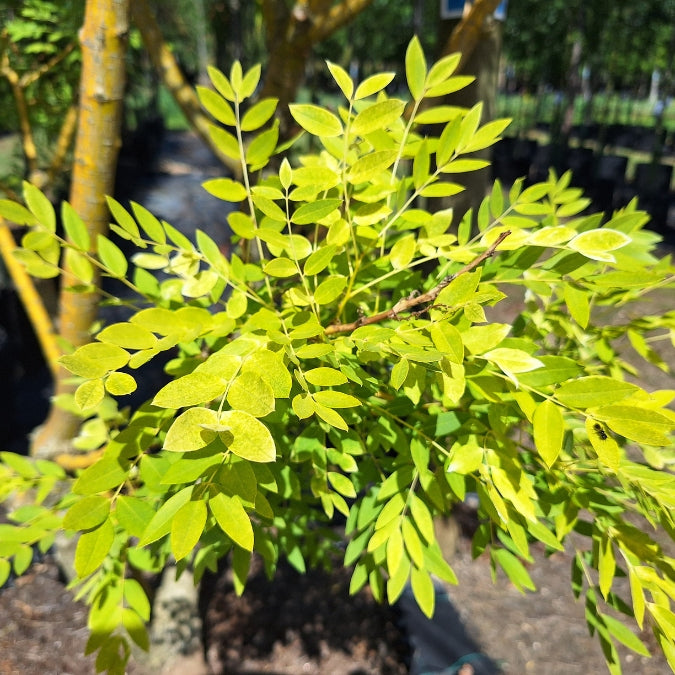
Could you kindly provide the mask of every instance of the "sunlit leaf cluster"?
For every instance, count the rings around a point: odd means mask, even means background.
[[[274,100],[253,101],[261,69],[210,70],[213,88],[199,88],[201,101],[214,119],[210,132],[223,153],[241,162],[241,177],[209,179],[203,187],[229,207],[230,250],[198,230],[194,242],[138,205],[109,200],[113,233],[136,248],[130,262],[110,235],[90,242],[85,226],[68,205],[61,207],[62,235],[52,206],[33,186],[25,185],[26,206],[0,201],[0,214],[28,227],[16,255],[35,276],[57,276],[65,253],[73,276],[63,281],[75,289],[90,290],[95,266],[136,293],[129,319],[99,328],[94,341],[65,355],[60,362],[80,383],[69,405],[89,421],[88,449],[100,448],[101,457],[78,476],[54,510],[14,513],[10,546],[0,550],[0,569],[23,571],[27,547],[59,528],[79,534],[75,562],[83,596],[91,605],[89,650],[99,650],[99,666],[125,659],[124,635],[147,647],[148,599],[131,578],[137,571],[160,571],[171,555],[197,578],[229,554],[236,590],[243,591],[252,553],[259,555],[271,575],[282,556],[300,571],[342,557],[352,571],[352,593],[368,585],[377,600],[395,602],[408,584],[424,614],[433,615],[436,577],[455,584],[455,575],[436,538],[434,522],[473,492],[480,502],[473,547],[523,591],[535,589],[527,568],[534,546],[556,552],[574,532],[573,592],[586,597],[588,625],[601,639],[611,672],[620,672],[617,643],[644,654],[644,644],[616,615],[622,612],[651,627],[671,664],[675,663],[675,564],[659,543],[673,538],[673,390],[647,390],[634,383],[639,359],[667,371],[662,347],[673,347],[675,314],[635,312],[632,303],[673,287],[673,266],[653,253],[659,237],[644,228],[647,218],[632,205],[604,224],[566,174],[534,185],[494,186],[476,214],[477,232],[470,212],[453,232],[451,210],[427,211],[428,198],[452,196],[462,189],[454,176],[486,165],[471,154],[496,142],[507,120],[480,124],[481,110],[435,106],[435,99],[468,83],[456,74],[457,54],[428,66],[417,40],[411,41],[405,63],[409,99],[390,98],[385,92],[394,75],[382,72],[357,83],[334,62],[326,65],[345,99],[337,110],[300,102],[289,109],[300,131],[296,149],[280,148]],[[113,423],[109,400],[134,391],[139,367],[167,355],[169,382],[126,421]],[[53,467],[7,456],[2,469],[12,490],[39,483],[42,493],[63,477]],[[631,597],[619,598],[613,580],[628,575]]]

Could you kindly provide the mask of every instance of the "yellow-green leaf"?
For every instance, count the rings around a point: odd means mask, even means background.
[[[221,412],[218,422],[221,426],[226,427],[228,431],[220,432],[221,439],[233,454],[253,462],[271,462],[276,460],[276,448],[274,440],[268,428],[261,422],[249,413],[238,410]]]
[[[88,380],[79,385],[76,390],[74,396],[75,404],[83,411],[91,410],[97,406],[103,399],[105,395],[105,388],[102,378]]]
[[[219,397],[225,392],[228,382],[220,377],[207,373],[191,373],[170,382],[159,390],[152,401],[153,405],[164,408],[178,408],[199,405]]]
[[[340,66],[327,60],[326,64],[334,79],[340,88],[346,99],[350,100],[354,91],[354,84],[347,72]]]
[[[329,137],[339,136],[342,132],[343,128],[339,118],[325,108],[310,104],[290,104],[289,109],[293,117],[300,126],[311,134],[316,136]]]
[[[247,198],[247,191],[243,184],[228,178],[218,178],[205,181],[202,186],[205,190],[219,199],[231,202],[240,202]]]
[[[234,410],[240,410],[248,413],[256,417],[263,417],[275,410],[275,401],[273,389],[264,378],[252,371],[244,371],[230,385],[227,395],[227,401]]]
[[[306,371],[304,374],[306,380],[311,384],[319,386],[335,386],[344,384],[349,380],[341,371],[328,367],[319,367]]]
[[[63,528],[69,530],[87,530],[98,526],[107,518],[110,512],[111,503],[109,499],[105,497],[96,495],[90,495],[78,501],[68,509],[63,520]]]
[[[535,447],[548,467],[552,466],[556,460],[562,448],[564,433],[564,420],[560,407],[548,399],[546,399],[536,407],[533,417],[533,432]]]
[[[218,423],[218,415],[216,411],[202,407],[191,407],[176,418],[167,433],[164,442],[164,449],[173,452],[191,452],[203,448],[215,439],[218,434],[207,427]]]
[[[101,566],[109,552],[114,540],[114,528],[111,522],[110,518],[106,518],[98,527],[88,532],[81,534],[76,547],[74,563],[75,570],[79,578],[81,579],[89,575],[95,571]]]
[[[390,252],[390,261],[393,268],[398,270],[407,268],[414,256],[416,247],[416,239],[414,235],[407,235],[396,241]]]
[[[427,66],[425,56],[418,38],[415,35],[408,45],[405,57],[405,68],[408,87],[414,100],[418,101],[424,96],[425,84],[427,73]]]
[[[124,367],[129,361],[129,352],[115,345],[95,342],[81,346],[72,354],[61,357],[58,361],[70,372],[83,378],[92,379],[103,377],[109,372]]]
[[[401,118],[405,105],[403,101],[396,99],[387,99],[373,104],[359,112],[353,121],[351,129],[355,134],[365,135],[379,129],[385,129]]]
[[[199,500],[186,502],[176,513],[171,524],[170,539],[171,551],[177,561],[187,556],[196,546],[201,536],[207,517],[207,508],[204,501]]]
[[[231,497],[220,493],[209,500],[209,508],[219,526],[228,537],[236,544],[247,551],[253,551],[254,535],[250,519],[243,506],[239,497],[235,495]]]
[[[395,76],[395,73],[389,72],[378,73],[367,78],[362,82],[358,86],[355,93],[354,100],[360,100],[376,93],[384,89],[392,81]]]
[[[136,350],[143,349],[149,349],[155,347],[158,341],[155,335],[149,330],[141,325],[124,322],[120,322],[105,327],[96,337],[97,341],[116,345],[123,348]]]

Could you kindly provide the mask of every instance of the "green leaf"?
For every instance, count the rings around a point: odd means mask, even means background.
[[[229,132],[215,125],[209,125],[208,131],[211,139],[215,146],[224,154],[232,159],[237,160],[241,160],[240,147],[236,137]]]
[[[393,246],[390,252],[390,261],[393,268],[398,270],[407,268],[414,256],[417,243],[414,235],[407,235],[398,240]]]
[[[451,362],[457,364],[462,364],[464,357],[464,347],[461,334],[455,326],[447,322],[440,323],[432,323],[429,327],[430,336],[436,348]]]
[[[404,544],[400,529],[396,528],[392,532],[386,544],[386,556],[388,573],[390,577],[394,576],[399,569],[404,557]]]
[[[517,373],[526,372],[543,367],[543,363],[523,350],[507,348],[496,348],[482,355],[486,359],[495,363],[506,373]]]
[[[203,531],[207,517],[207,509],[205,501],[187,501],[176,513],[171,524],[170,540],[171,550],[176,560],[179,561],[195,549]]]
[[[240,410],[248,413],[256,417],[263,417],[275,410],[275,401],[273,389],[264,378],[251,371],[245,371],[240,374],[230,385],[227,395],[227,401],[234,410]]]
[[[335,81],[338,85],[347,100],[351,100],[354,90],[354,84],[347,72],[343,68],[336,64],[326,60],[326,64]]]
[[[474,441],[463,444],[456,443],[453,447],[450,456],[450,462],[446,469],[448,473],[456,473],[462,475],[470,474],[478,470],[483,463],[484,459],[484,449]]]
[[[243,184],[228,178],[218,178],[205,181],[201,186],[209,193],[221,200],[237,203],[247,199],[247,191]]]
[[[86,381],[79,385],[76,390],[74,396],[75,403],[81,411],[93,410],[105,398],[105,388],[103,380],[99,378]]]
[[[500,134],[504,131],[511,121],[510,119],[498,119],[489,122],[480,127],[473,136],[468,144],[463,148],[462,152],[474,152],[491,146],[500,138]]]
[[[672,433],[675,428],[675,422],[673,418],[651,409],[628,405],[614,405],[602,407],[594,411],[594,416],[598,419],[605,422],[612,431],[630,440],[648,445],[669,447],[672,442],[668,435]]]
[[[461,53],[452,53],[441,58],[435,63],[430,68],[427,80],[427,84],[431,87],[439,85],[447,81],[455,71],[460,63],[461,57]]]
[[[589,230],[578,235],[568,243],[569,248],[576,251],[589,258],[596,260],[607,262],[614,262],[616,258],[608,252],[621,248],[631,242],[631,238],[622,232],[608,228],[599,228],[597,229]]]
[[[263,265],[263,269],[264,273],[270,276],[280,278],[288,278],[297,275],[299,272],[298,267],[296,262],[286,257],[279,257],[271,260]]]
[[[402,357],[392,368],[390,379],[390,383],[393,388],[397,390],[403,385],[407,378],[409,370],[409,361]]]
[[[190,485],[184,488],[177,493],[171,496],[159,509],[155,514],[144,530],[139,542],[139,546],[145,546],[161,538],[170,533],[173,518],[183,505],[189,501],[194,487]]]
[[[423,569],[412,566],[410,574],[410,581],[414,597],[425,616],[430,619],[434,615],[436,593],[433,582],[429,574]]]
[[[396,151],[390,150],[383,150],[370,153],[356,160],[349,169],[347,175],[347,179],[353,184],[357,184],[374,178],[377,174],[390,166],[395,160],[397,156]]]
[[[237,495],[230,497],[222,493],[220,493],[209,500],[209,508],[220,528],[235,543],[243,549],[249,552],[253,550],[254,534],[250,519]]]
[[[352,123],[351,131],[362,136],[369,134],[380,129],[385,129],[401,118],[405,105],[403,101],[396,99],[387,99],[373,104],[359,112]]]
[[[555,396],[563,405],[583,409],[610,404],[626,398],[639,390],[638,386],[612,378],[603,376],[587,376],[563,384],[555,391]]]
[[[569,312],[572,317],[584,330],[588,325],[590,317],[590,305],[588,293],[575,287],[571,283],[567,283],[564,287],[564,299]]]
[[[536,448],[548,467],[554,464],[562,448],[564,433],[564,421],[561,409],[549,399],[546,399],[536,407],[533,418],[533,435]]]
[[[304,264],[304,271],[305,275],[314,275],[319,273],[325,269],[331,262],[337,251],[337,247],[334,245],[328,244],[314,251],[306,260]]]
[[[64,201],[61,208],[61,213],[63,225],[68,239],[83,251],[89,251],[90,247],[90,237],[85,224],[69,203]]]
[[[525,589],[535,591],[536,588],[529,574],[518,558],[505,548],[495,548],[491,550],[491,555],[493,559],[505,572],[507,576],[516,588],[523,594]]]
[[[178,408],[199,405],[220,397],[224,394],[228,384],[223,378],[206,373],[191,373],[170,382],[158,391],[151,404],[164,408]]]
[[[141,325],[123,322],[111,324],[97,334],[96,339],[101,342],[112,344],[127,349],[149,349],[155,347],[158,341],[151,331]]]
[[[282,358],[279,354],[266,349],[259,349],[248,357],[244,362],[242,368],[242,372],[246,372],[250,371],[262,377],[271,387],[275,398],[287,398],[290,394],[292,383],[292,379],[288,369],[284,363]]]
[[[73,485],[72,490],[75,494],[86,495],[91,495],[117,487],[127,479],[127,472],[115,458],[104,457],[83,471]]]
[[[272,127],[263,131],[253,138],[246,149],[245,157],[247,162],[254,169],[263,167],[268,161],[271,155],[275,152],[279,137],[279,121],[275,120]]]
[[[604,533],[598,547],[598,559],[599,587],[603,596],[606,600],[611,589],[616,569],[616,563],[611,538]]]
[[[128,263],[126,257],[117,245],[102,235],[97,235],[97,251],[98,257],[103,264],[112,275],[120,278],[124,278],[128,269]]]
[[[339,391],[331,390],[322,390],[314,393],[314,400],[330,408],[343,408],[356,407],[361,405],[361,401],[353,396]]]
[[[395,78],[395,73],[389,72],[377,73],[367,78],[362,82],[358,86],[353,100],[360,100],[368,97],[380,91],[390,84],[390,82]]]
[[[412,494],[409,503],[410,512],[417,528],[422,536],[428,544],[432,544],[435,540],[434,526],[432,517],[428,507],[422,499],[416,494]]]
[[[71,506],[66,513],[63,520],[63,529],[80,530],[87,530],[96,527],[109,517],[111,504],[109,499],[105,497],[91,495],[80,500]]]
[[[127,351],[115,345],[100,343],[89,343],[78,348],[73,354],[64,356],[59,359],[59,363],[72,373],[84,378],[93,379],[102,377],[110,372],[123,367],[128,363],[130,355]]]
[[[293,214],[291,218],[291,222],[297,225],[302,225],[318,223],[321,220],[335,211],[343,202],[339,199],[320,199],[315,201],[304,204],[297,209]]]
[[[0,588],[2,588],[7,581],[11,572],[11,566],[8,560],[4,559],[5,558],[0,558]]]
[[[460,90],[466,87],[476,79],[475,76],[453,76],[445,82],[428,88],[425,95],[429,98],[443,96]]]
[[[8,199],[0,199],[0,216],[11,222],[21,225],[34,225],[38,222],[34,215],[30,211],[20,204]]]
[[[240,92],[243,99],[251,97],[254,93],[260,81],[261,71],[261,64],[256,64],[249,69],[245,75],[241,84]]]
[[[232,126],[236,126],[236,118],[231,106],[224,98],[214,91],[203,86],[197,85],[195,89],[200,102],[205,109],[216,119],[225,125]]]
[[[341,295],[347,284],[347,278],[340,275],[331,275],[319,284],[314,292],[314,300],[320,305],[325,305],[331,303]]]
[[[54,233],[56,230],[56,217],[54,209],[48,198],[36,187],[28,182],[23,181],[24,197],[26,204],[31,212],[35,217],[49,232]]]
[[[607,614],[603,614],[602,619],[609,632],[614,638],[633,651],[645,657],[651,657],[649,651],[642,641],[626,626],[622,622]]]
[[[234,102],[236,99],[235,95],[229,80],[220,70],[213,66],[207,66],[207,71],[209,78],[220,94],[230,101]]]
[[[614,470],[618,470],[621,457],[621,452],[617,443],[607,432],[606,428],[601,424],[588,416],[585,421],[585,425],[587,433],[593,447],[597,454],[600,461],[607,467]]]
[[[417,101],[421,100],[425,92],[425,83],[427,75],[427,66],[425,56],[418,38],[415,35],[408,45],[405,57],[405,68],[408,87],[414,100]]]
[[[140,617],[137,612],[129,608],[122,608],[122,624],[134,643],[144,651],[148,651],[150,646],[148,630],[146,623],[147,621]],[[109,672],[114,672],[114,667],[109,669]],[[98,658],[97,663],[98,666]]]
[[[333,137],[341,135],[343,131],[342,124],[337,116],[324,108],[310,104],[290,104],[289,109],[293,118],[300,126],[311,134],[322,137]]]
[[[262,127],[274,115],[278,101],[276,98],[266,98],[260,100],[247,110],[242,119],[241,124],[241,130],[246,131],[254,131]]]
[[[313,412],[330,425],[347,432],[349,428],[342,416],[333,409],[322,404],[317,401],[313,401]]]
[[[265,425],[247,412],[237,410],[221,412],[219,419],[219,424],[227,428],[229,432],[221,433],[221,439],[233,454],[244,459],[255,462],[273,462],[276,458],[276,449],[273,437]]]
[[[192,452],[203,448],[215,439],[218,434],[207,427],[219,423],[217,411],[202,407],[192,407],[187,410],[177,417],[167,432],[164,442],[164,449],[173,452]]]
[[[108,554],[112,546],[114,539],[114,528],[111,522],[110,518],[106,518],[98,527],[88,532],[81,534],[78,541],[75,553],[74,564],[75,571],[80,579],[84,578],[94,572],[102,565]]]
[[[131,536],[140,537],[150,521],[155,514],[155,510],[149,502],[142,498],[123,495],[119,495],[115,501],[115,514],[119,523],[127,532]]]
[[[328,471],[327,476],[328,480],[336,491],[348,498],[356,498],[356,492],[354,486],[349,478],[343,474],[332,471]]]
[[[328,367],[319,367],[306,371],[304,374],[306,380],[311,384],[318,386],[335,386],[347,383],[348,379],[341,371]]]

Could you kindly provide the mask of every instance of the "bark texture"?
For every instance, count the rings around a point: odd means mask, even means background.
[[[94,247],[99,234],[104,234],[108,231],[109,214],[104,196],[113,194],[116,162],[121,143],[120,138],[126,70],[125,59],[129,26],[129,0],[87,0],[84,23],[80,34],[82,50],[82,72],[80,90],[80,105],[70,198],[70,203],[86,224]],[[99,295],[95,293],[73,293],[65,286],[61,292],[58,322],[58,331],[64,342],[74,348],[92,340],[90,330],[98,314]],[[52,406],[48,419],[34,437],[32,448],[33,455],[52,457],[69,450],[71,441],[77,433],[81,420],[76,416],[56,406]],[[70,373],[60,368],[55,383],[55,395],[73,393]],[[94,278],[92,283],[98,287],[100,279]],[[62,279],[68,280],[68,269]]]

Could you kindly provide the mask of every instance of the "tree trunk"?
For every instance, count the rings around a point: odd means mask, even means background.
[[[126,72],[125,59],[128,33],[129,0],[87,0],[84,23],[81,32],[82,58],[82,73],[80,89],[80,106],[70,198],[70,203],[86,224],[91,238],[92,247],[96,247],[97,235],[107,233],[109,214],[104,197],[113,193],[115,170],[119,148]],[[58,331],[64,341],[75,348],[91,340],[90,328],[97,317],[99,297],[98,293],[73,293],[67,289],[68,275],[66,268],[59,306]],[[33,439],[32,451],[35,455],[51,457],[70,450],[72,440],[77,433],[81,422],[80,418],[52,404],[47,421]],[[55,396],[73,393],[75,386],[69,381],[72,377],[66,370],[60,368],[55,384]],[[98,286],[101,279],[93,278],[92,284]]]
[[[343,0],[335,5],[331,0],[310,0],[304,3],[297,3],[290,9],[284,0],[263,0],[262,6],[266,32],[266,43],[269,56],[267,72],[261,97],[275,97],[279,99],[278,113],[281,121],[281,138],[288,137],[293,124],[287,105],[296,99],[298,89],[304,80],[306,64],[311,54],[313,46],[325,39],[351,21],[358,14],[371,4],[373,0]]]
[[[471,107],[481,100],[483,104],[481,124],[495,118],[497,85],[501,44],[501,22],[494,19],[492,15],[500,0],[476,0],[470,12],[460,20],[440,21],[439,43],[444,45],[442,55],[462,51],[462,57],[459,68],[462,74],[475,76],[476,80],[465,88],[444,98],[441,103],[456,106]],[[453,226],[457,226],[469,208],[474,208],[474,223],[477,209],[490,186],[490,167],[464,174],[458,180],[466,189],[454,197],[441,200],[440,208],[454,208]],[[475,157],[489,159],[490,149],[475,153]]]

